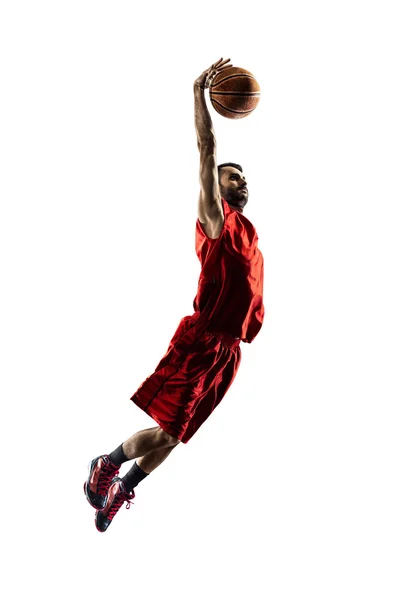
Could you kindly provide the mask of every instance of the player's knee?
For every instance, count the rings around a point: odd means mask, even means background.
[[[160,438],[162,441],[163,445],[169,446],[173,446],[177,445],[180,441],[180,440],[172,436],[166,432],[160,427],[159,428],[159,434]]]

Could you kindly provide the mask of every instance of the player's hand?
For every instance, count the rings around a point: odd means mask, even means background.
[[[233,65],[229,64],[230,59],[223,60],[223,58],[221,58],[208,69],[205,71],[195,80],[194,85],[195,89],[197,87],[203,90],[209,87],[213,80],[215,76],[223,70]]]

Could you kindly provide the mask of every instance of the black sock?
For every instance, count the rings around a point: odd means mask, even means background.
[[[119,467],[121,464],[129,460],[126,456],[122,448],[122,444],[117,448],[112,452],[112,453],[108,455],[110,460],[114,465]]]
[[[127,492],[131,492],[148,474],[141,469],[136,462],[135,462],[131,469],[130,469],[122,479]]]

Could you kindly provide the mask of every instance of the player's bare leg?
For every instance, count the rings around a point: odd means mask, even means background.
[[[143,457],[150,452],[164,448],[168,448],[176,446],[180,441],[163,430],[158,426],[137,432],[122,444],[122,449],[127,461],[139,457]]]
[[[136,461],[137,465],[143,471],[148,474],[158,467],[169,455],[176,446],[177,445],[172,445],[174,446],[167,447],[152,451],[143,456]]]

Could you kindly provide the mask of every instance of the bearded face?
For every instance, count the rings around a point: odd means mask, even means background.
[[[223,167],[221,172],[219,181],[220,185],[221,196],[225,199],[227,203],[241,212],[242,212],[248,201],[248,192],[246,179],[241,171],[233,167],[229,166],[227,167]]]

